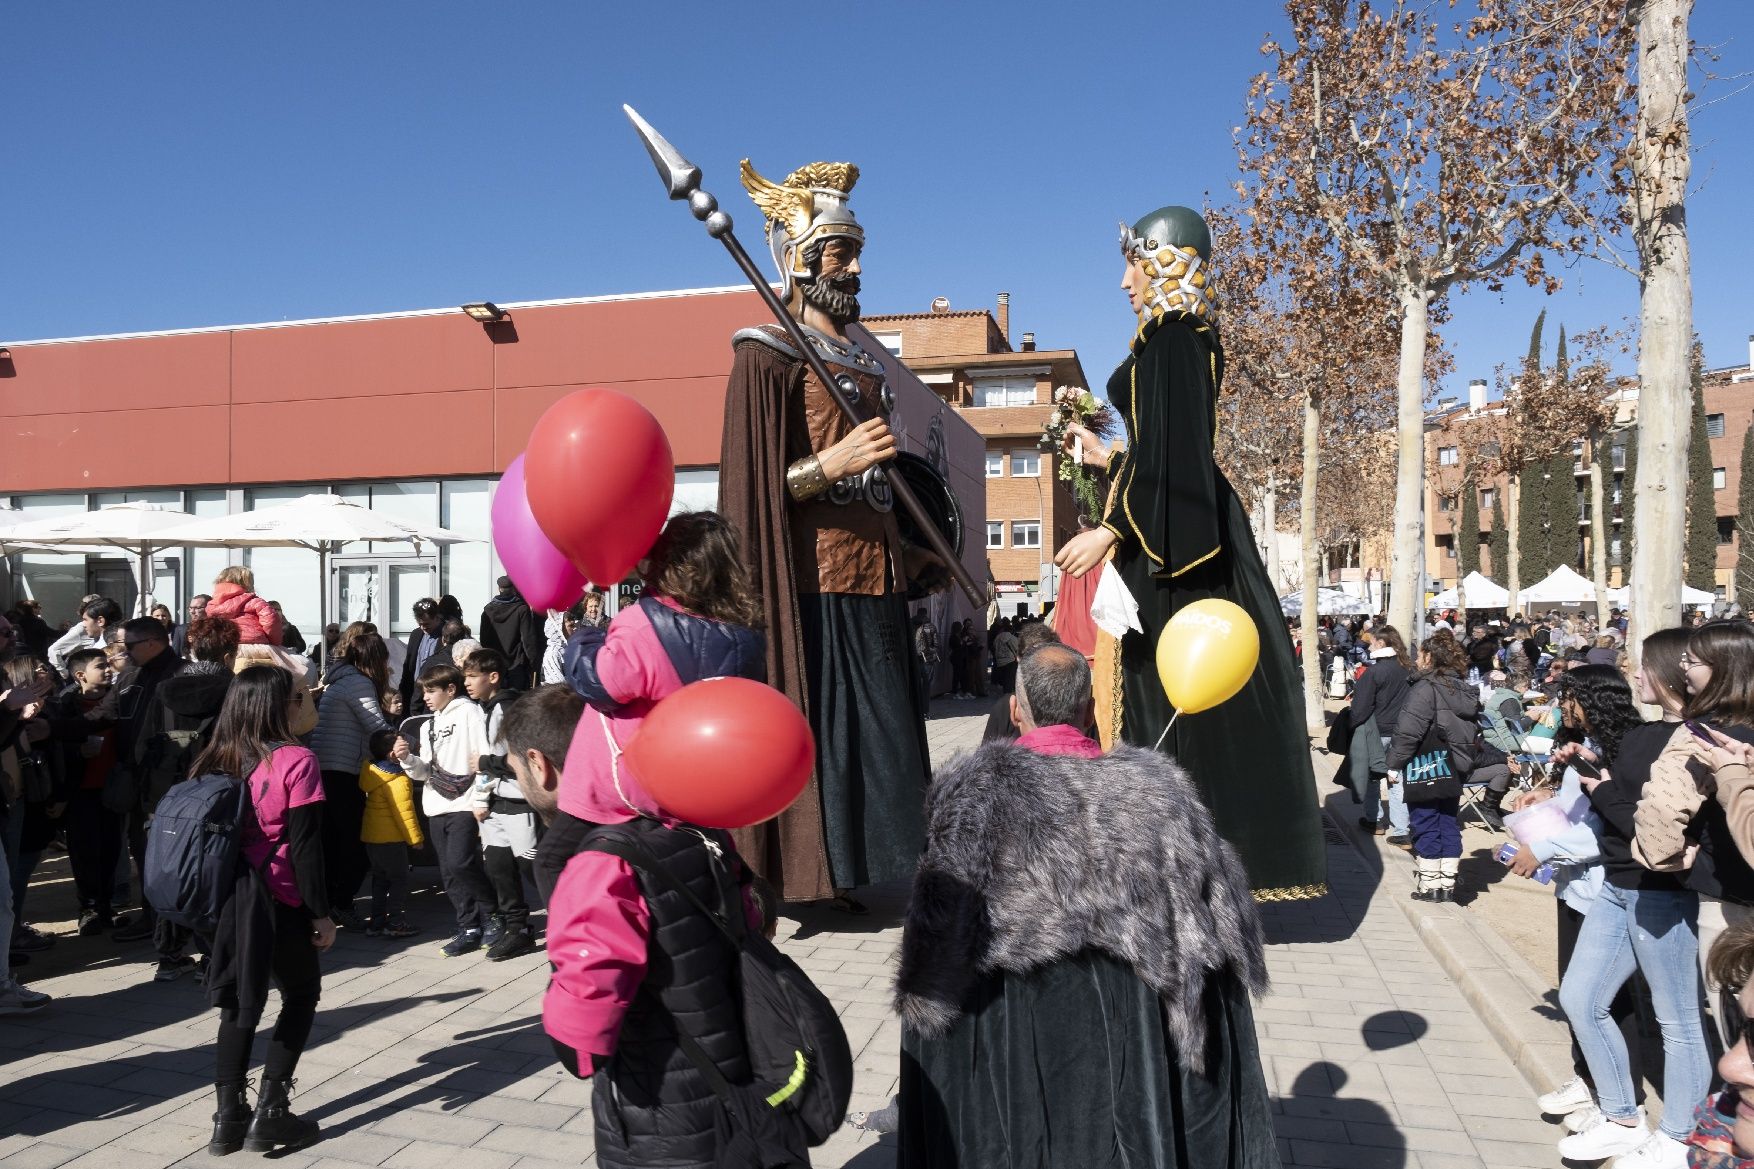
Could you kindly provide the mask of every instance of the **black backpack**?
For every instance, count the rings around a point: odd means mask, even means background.
[[[731,1085],[678,1019],[678,1045],[720,1098],[729,1129],[721,1165],[808,1166],[802,1145],[821,1145],[842,1126],[851,1094],[853,1069],[849,1044],[833,1004],[795,963],[758,932],[749,929],[741,912],[710,908],[635,839],[618,833],[596,833],[588,841],[585,849],[611,854],[671,887],[714,923],[738,953],[742,1029],[755,1082],[747,1086]]]
[[[231,775],[212,773],[182,781],[166,792],[146,825],[146,853],[142,877],[144,897],[160,918],[209,937],[216,931],[222,909],[234,890],[240,861],[243,829],[252,809],[246,783]]]

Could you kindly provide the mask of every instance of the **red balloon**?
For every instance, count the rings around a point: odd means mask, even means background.
[[[656,703],[625,750],[624,761],[661,810],[707,828],[741,828],[779,816],[804,791],[814,766],[816,744],[803,714],[779,690],[748,679],[729,677],[694,682]]]
[[[648,410],[628,396],[602,388],[575,391],[553,404],[536,423],[523,459],[529,507],[544,535],[593,582],[610,587],[619,583],[654,544],[668,514],[675,485],[673,454],[663,428]]]

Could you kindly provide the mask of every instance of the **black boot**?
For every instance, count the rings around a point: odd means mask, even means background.
[[[271,1079],[263,1076],[256,1109],[244,1140],[244,1148],[253,1152],[268,1152],[278,1148],[299,1149],[315,1141],[320,1133],[318,1123],[297,1116],[290,1109],[289,1100],[292,1081]]]
[[[1488,789],[1482,800],[1482,806],[1492,824],[1496,827],[1502,828],[1503,813],[1502,806],[1507,793]]]
[[[218,1108],[213,1118],[214,1122],[213,1134],[208,1149],[209,1155],[222,1156],[237,1152],[242,1146],[253,1115],[247,1097],[248,1082],[240,1084],[216,1086]]]

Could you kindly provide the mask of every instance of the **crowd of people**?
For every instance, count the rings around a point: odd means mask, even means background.
[[[1412,654],[1399,631],[1377,619],[1351,623],[1324,618],[1318,627],[1318,653],[1340,662],[1351,691],[1329,746],[1346,753],[1340,774],[1364,805],[1361,826],[1414,853],[1418,900],[1455,900],[1462,845],[1458,816],[1465,787],[1473,787],[1481,817],[1511,837],[1498,854],[1515,877],[1549,883],[1555,895],[1560,1004],[1572,1033],[1574,1078],[1538,1100],[1542,1113],[1562,1120],[1561,1156],[1582,1162],[1615,1158],[1618,1169],[1677,1169],[1690,1163],[1744,1165],[1749,1143],[1729,1136],[1742,1119],[1734,1090],[1750,1083],[1741,977],[1754,950],[1754,783],[1754,623],[1694,615],[1684,626],[1644,636],[1632,667],[1625,614],[1616,610],[1599,627],[1588,615],[1457,622],[1453,611],[1430,614],[1431,633]],[[1653,1129],[1641,1106],[1644,1081],[1661,1084],[1662,1122]],[[1717,1067],[1728,1096],[1714,1094],[1713,1059]],[[1721,1159],[1704,1160],[1700,1150],[1710,1143]]]

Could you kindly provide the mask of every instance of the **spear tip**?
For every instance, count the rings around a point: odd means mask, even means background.
[[[622,109],[636,129],[672,199],[685,199],[698,188],[702,177],[700,170],[685,158],[630,105],[624,103]]]

